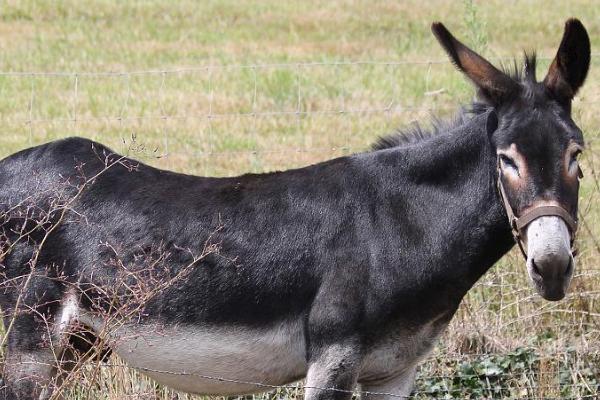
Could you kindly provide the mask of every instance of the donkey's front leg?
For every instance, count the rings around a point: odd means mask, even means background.
[[[305,400],[329,399],[342,400],[346,400],[351,398],[353,390],[356,384],[360,362],[360,349],[352,340],[348,343],[341,343],[329,345],[317,350],[312,350],[309,363],[309,367],[305,384]]]
[[[305,386],[305,400],[350,400],[358,378],[363,358],[362,338],[360,328],[364,318],[362,314],[365,290],[361,283],[365,281],[359,278],[356,268],[350,268],[347,272],[340,268],[332,270],[331,275],[325,278],[308,315],[306,328],[307,340],[308,371]]]

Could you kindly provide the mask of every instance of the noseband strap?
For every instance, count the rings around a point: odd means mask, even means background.
[[[516,226],[519,231],[526,227],[529,223],[538,218],[544,216],[558,216],[564,220],[569,228],[571,234],[575,234],[577,230],[577,221],[562,207],[555,205],[541,205],[530,209],[522,215],[516,220]]]
[[[564,220],[570,230],[571,238],[571,251],[575,256],[574,241],[578,226],[578,221],[566,210],[562,207],[557,205],[541,205],[535,206],[529,209],[522,215],[517,218],[509,202],[504,189],[501,178],[500,162],[498,159],[498,165],[497,188],[507,214],[513,237],[518,245],[525,259],[527,259],[527,254],[524,247],[522,231],[534,220],[543,216],[557,216]]]

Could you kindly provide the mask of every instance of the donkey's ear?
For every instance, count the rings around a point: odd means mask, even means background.
[[[456,67],[462,71],[478,88],[481,96],[486,100],[494,105],[498,105],[518,92],[520,88],[518,83],[509,76],[496,68],[492,64],[457,40],[445,27],[442,23],[436,22],[432,24],[432,31],[436,38],[447,53]]]
[[[556,55],[550,66],[549,71],[543,82],[550,92],[561,101],[569,103],[575,95],[585,80],[589,68],[590,60],[590,41],[586,30],[580,21],[576,19],[569,19],[566,23],[563,37]]]

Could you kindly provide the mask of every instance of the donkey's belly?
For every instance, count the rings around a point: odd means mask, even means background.
[[[283,323],[281,325],[267,329],[254,329],[230,327],[196,328],[188,326],[161,328],[157,326],[141,325],[119,330],[119,335],[111,335],[112,347],[130,366],[137,368],[160,383],[185,392],[200,394],[237,394],[269,390],[269,385],[280,385],[300,379],[305,375],[307,367],[305,359],[305,341],[299,324]]]

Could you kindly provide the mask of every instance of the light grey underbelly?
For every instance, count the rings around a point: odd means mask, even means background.
[[[132,325],[108,329],[104,328],[100,321],[83,321],[99,332],[106,331],[110,346],[126,363],[162,384],[187,393],[225,395],[258,392],[270,390],[272,386],[283,385],[304,378],[308,369],[304,331],[300,322],[283,322],[274,327],[259,329],[232,327],[214,327],[210,328],[186,326]],[[403,374],[413,368],[430,350],[441,329],[437,324],[427,324],[410,332],[401,330],[366,352],[359,376],[359,381],[373,381]]]
[[[142,325],[123,327],[109,335],[109,342],[113,350],[128,364],[160,383],[181,391],[198,394],[235,394],[268,391],[271,385],[281,385],[301,379],[306,373],[307,369],[305,343],[299,324],[285,323],[273,328],[252,330],[245,328],[193,328],[181,326],[165,328],[155,325]]]

